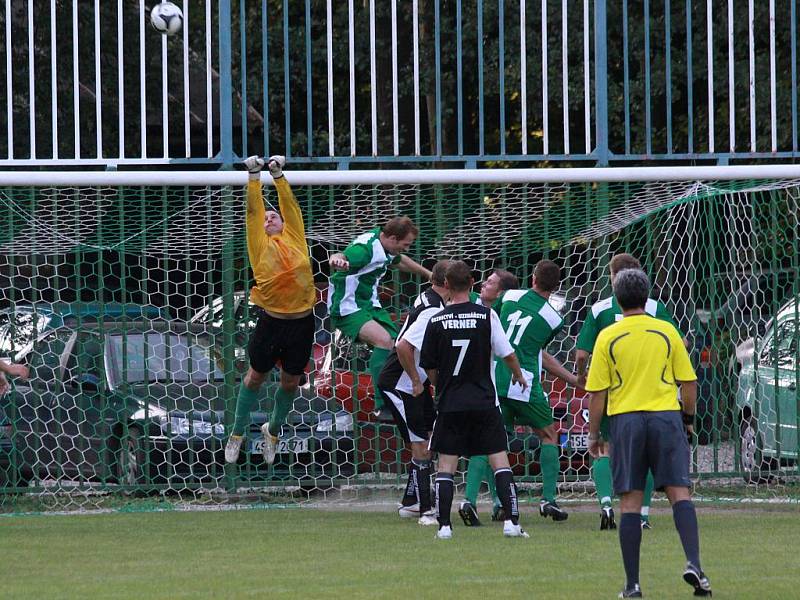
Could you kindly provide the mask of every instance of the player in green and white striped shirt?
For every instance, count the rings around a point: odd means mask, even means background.
[[[500,318],[507,336],[519,359],[523,374],[530,385],[525,390],[513,382],[510,371],[499,361],[495,366],[495,383],[506,428],[513,431],[515,425],[531,426],[541,441],[540,460],[543,482],[542,499],[540,503],[540,515],[558,521],[567,520],[568,514],[556,503],[557,483],[560,468],[559,459],[559,441],[549,400],[541,385],[541,372],[545,370],[572,385],[576,385],[578,379],[545,350],[562,328],[563,318],[548,300],[551,294],[560,285],[560,268],[551,260],[541,260],[535,266],[531,290],[508,290],[503,296]]]
[[[622,311],[612,295],[595,303],[590,309],[579,333],[576,344],[576,368],[581,388],[586,382],[588,360],[593,350],[596,339],[600,331],[622,319]],[[612,487],[611,472],[608,453],[593,460],[592,474],[596,488],[597,497],[601,507],[601,529],[616,529],[615,517],[611,505]],[[629,254],[622,253],[614,256],[609,263],[609,267],[612,283],[617,273],[626,269],[642,269],[639,260]],[[645,308],[646,313],[658,319],[671,323],[678,329],[671,315],[663,303],[648,298]],[[643,528],[649,528],[649,512],[654,484],[652,474],[648,473],[644,494],[641,516]],[[602,435],[607,438],[606,417],[601,428]]]
[[[418,274],[429,280],[431,272],[403,254],[415,241],[419,231],[409,217],[393,217],[383,227],[370,230],[357,237],[342,253],[336,253],[330,257],[331,275],[328,293],[328,306],[332,326],[350,339],[362,341],[372,347],[369,369],[373,382],[377,382],[382,367],[391,350],[398,333],[397,327],[386,310],[382,308],[378,295],[380,281],[390,265],[404,271]],[[382,418],[383,397],[374,385],[376,415]]]

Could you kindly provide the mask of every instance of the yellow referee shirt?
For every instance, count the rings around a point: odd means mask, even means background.
[[[596,340],[587,382],[586,390],[593,392],[607,390],[607,415],[612,415],[630,412],[679,410],[676,388],[677,382],[696,381],[696,375],[680,335],[672,324],[644,314],[628,316],[601,331]]]
[[[251,292],[251,299],[257,305],[271,312],[290,314],[303,312],[313,308],[316,297],[311,266],[301,210],[286,179],[282,177],[274,180],[279,197],[279,208],[284,224],[283,232],[269,237],[264,231],[265,211],[260,180],[249,180],[247,190],[247,208],[246,221],[248,254],[256,283]]]

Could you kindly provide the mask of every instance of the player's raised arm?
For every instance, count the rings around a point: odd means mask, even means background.
[[[284,176],[282,170],[285,165],[285,157],[279,155],[275,155],[268,158],[267,165],[270,173],[273,178],[275,187],[278,193],[279,204],[279,208],[284,224],[284,233],[289,236],[305,244],[306,242],[304,224],[301,210],[291,187]]]
[[[257,156],[251,156],[245,160],[244,164],[248,171],[246,223],[247,243],[251,264],[259,255],[260,249],[263,245],[265,240],[264,226],[266,213],[265,209],[260,176],[265,163],[263,159]]]
[[[426,279],[430,279],[431,275],[430,271],[406,255],[401,255],[400,259],[396,264],[397,268],[402,271],[417,274]]]

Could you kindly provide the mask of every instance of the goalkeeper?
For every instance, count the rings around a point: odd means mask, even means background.
[[[251,156],[243,162],[250,174],[247,189],[246,230],[248,253],[256,284],[251,290],[251,300],[263,310],[250,337],[248,348],[250,366],[239,390],[233,429],[225,449],[226,462],[235,463],[238,459],[243,438],[250,421],[250,413],[257,401],[260,388],[269,373],[280,360],[280,385],[275,395],[270,420],[261,427],[264,439],[263,454],[268,465],[274,462],[280,430],[293,403],[301,377],[308,363],[314,339],[315,327],[313,311],[316,295],[301,209],[282,172],[286,159],[280,155],[268,158],[267,165],[278,193],[280,212],[265,210],[260,175],[265,163],[261,157]]]

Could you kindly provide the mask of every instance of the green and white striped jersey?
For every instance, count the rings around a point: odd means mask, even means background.
[[[343,251],[349,263],[349,269],[345,271],[334,271],[331,276],[328,292],[328,304],[330,316],[342,317],[364,309],[377,308],[381,307],[378,295],[378,286],[389,265],[398,263],[401,257],[387,254],[380,242],[380,228],[375,228],[359,236]]]
[[[469,292],[469,298],[470,302],[483,306],[483,302],[480,297],[479,293],[475,292]],[[502,297],[497,299],[491,308],[499,315],[502,302]]]
[[[523,373],[530,386],[523,391],[520,385],[511,383],[511,372],[503,361],[498,361],[495,368],[495,384],[499,396],[527,402],[545,398],[541,383],[541,352],[552,341],[563,325],[563,319],[556,309],[543,297],[532,290],[509,290],[503,295],[500,320],[506,334],[518,358]]]
[[[576,343],[577,349],[592,353],[596,339],[600,331],[622,319],[622,310],[613,296],[601,300],[592,305],[579,332]],[[648,298],[645,307],[645,312],[652,317],[671,323],[677,330],[678,328],[667,308],[662,302]]]

